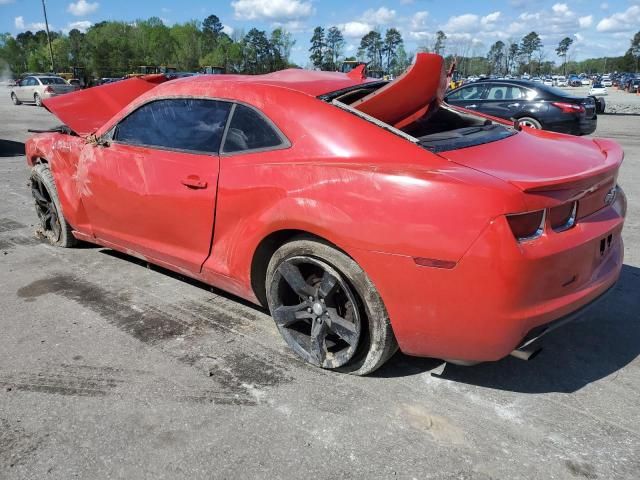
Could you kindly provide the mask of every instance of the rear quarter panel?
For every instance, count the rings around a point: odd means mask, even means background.
[[[267,152],[222,156],[212,256],[204,264],[203,274],[224,277],[234,284],[236,293],[248,298],[253,296],[250,279],[251,260],[259,243],[271,233],[282,230],[302,230],[326,239],[357,259],[359,250],[376,251],[404,257],[420,256],[457,262],[494,215],[523,208],[521,196],[516,189],[497,179],[447,161],[399,137],[336,107],[307,96],[282,91],[274,93],[267,99],[248,94],[240,99],[263,110],[291,141],[291,148]],[[397,279],[372,278],[376,285]],[[288,106],[296,104],[295,118]]]

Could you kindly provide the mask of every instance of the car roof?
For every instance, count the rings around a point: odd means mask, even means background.
[[[368,78],[364,79],[338,72],[313,71],[298,69],[288,69],[267,74],[257,75],[238,75],[234,74],[212,75],[201,75],[179,78],[158,86],[156,90],[158,95],[162,95],[164,90],[170,90],[178,82],[191,84],[195,87],[217,86],[222,82],[250,84],[257,84],[285,88],[307,94],[315,97],[361,84],[380,81],[378,79]]]

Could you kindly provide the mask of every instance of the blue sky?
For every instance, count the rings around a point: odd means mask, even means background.
[[[167,25],[192,19],[201,20],[210,14],[218,14],[228,32],[247,30],[255,26],[263,30],[283,26],[294,34],[296,42],[291,59],[304,66],[308,63],[308,49],[311,32],[316,25],[329,26],[336,25],[343,30],[347,42],[346,55],[353,54],[363,34],[376,27],[382,29],[394,27],[401,31],[408,51],[414,51],[422,45],[432,45],[435,31],[442,29],[448,36],[446,53],[471,53],[484,55],[492,43],[499,39],[516,41],[533,29],[541,35],[548,59],[557,60],[554,50],[561,38],[569,36],[575,39],[569,57],[578,60],[590,57],[623,54],[629,46],[630,37],[640,29],[640,0],[557,0],[553,1],[501,0],[446,1],[438,0],[133,0],[47,0],[49,20],[54,30],[82,29],[102,20],[132,21],[153,16],[161,17]],[[28,29],[35,30],[43,27],[41,0],[0,0],[0,31],[15,34]]]

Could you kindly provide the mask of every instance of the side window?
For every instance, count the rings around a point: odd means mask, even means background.
[[[486,85],[482,84],[474,84],[461,89],[461,95],[458,100],[480,100],[482,97],[482,95],[486,88]]]
[[[114,136],[114,141],[135,145],[140,145],[212,153],[218,153],[223,133],[231,106],[231,103],[212,100],[194,99],[170,99],[151,102],[140,107],[125,118],[117,125]]]
[[[507,98],[507,91],[508,87],[503,85],[492,85],[488,92],[487,99],[490,100],[502,100]]]
[[[276,147],[283,144],[283,140],[266,119],[253,109],[240,104],[236,104],[235,108],[227,133],[222,151],[228,153]]]

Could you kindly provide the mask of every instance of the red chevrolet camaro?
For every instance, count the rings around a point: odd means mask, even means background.
[[[268,308],[287,344],[306,361],[324,368],[359,374],[373,372],[399,348],[408,355],[436,357],[464,364],[496,360],[513,353],[528,355],[522,348],[545,331],[572,318],[608,290],[617,281],[623,261],[622,229],[626,210],[626,197],[616,182],[624,152],[611,140],[574,137],[536,130],[449,106],[442,101],[446,79],[441,56],[420,53],[406,73],[390,83],[365,77],[361,67],[349,73],[290,70],[259,76],[215,75],[168,80],[163,75],[137,78],[48,99],[43,104],[66,125],[31,137],[26,146],[33,196],[43,232],[52,244],[68,247],[81,240],[115,249],[200,280]]]

